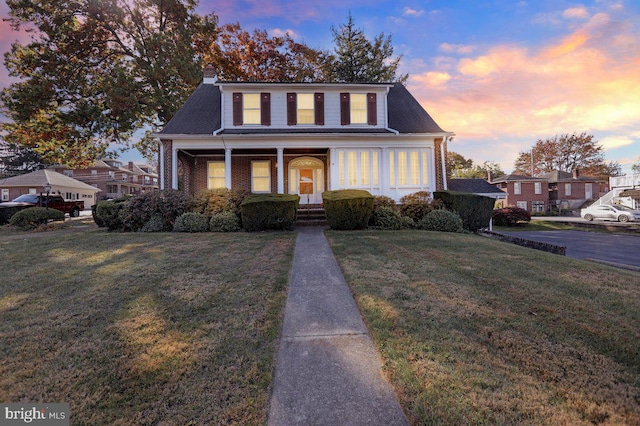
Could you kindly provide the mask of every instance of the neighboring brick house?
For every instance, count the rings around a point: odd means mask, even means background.
[[[600,192],[600,182],[596,177],[580,176],[578,169],[570,173],[557,170],[552,172],[540,175],[540,177],[548,180],[549,184],[549,204],[550,208],[563,209],[577,209],[582,207],[587,201],[599,198]]]
[[[364,189],[375,195],[385,195],[396,199],[413,192],[446,189],[445,158],[447,141],[454,133],[443,131],[402,84],[283,83],[233,82],[219,82],[207,68],[204,80],[161,132],[155,136],[160,138],[160,184],[162,189],[179,187],[192,194],[204,189],[222,188],[241,189],[257,193],[280,193],[299,194],[303,203],[320,204],[323,190]]]
[[[137,165],[130,161],[125,167],[122,162],[114,159],[103,159],[96,161],[95,165],[84,169],[71,169],[60,167],[54,169],[58,172],[98,188],[102,191],[100,195],[102,199],[117,198],[127,195],[133,195],[152,190],[156,190],[159,188],[158,181],[158,177],[154,170],[148,165]]]
[[[518,207],[533,213],[543,213],[549,210],[549,183],[547,179],[535,177],[510,174],[494,179],[489,182],[507,193],[506,198],[502,201],[497,202],[499,206],[513,206]]]

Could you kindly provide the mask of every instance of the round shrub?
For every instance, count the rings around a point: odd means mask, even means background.
[[[204,214],[209,216],[230,211],[240,217],[241,213],[240,206],[242,202],[251,192],[243,190],[231,190],[223,188],[221,189],[203,190],[198,192],[195,196],[192,211]]]
[[[394,230],[409,229],[414,227],[414,221],[410,218],[401,216],[399,212],[393,208],[387,207],[380,207],[375,209],[369,222],[369,228],[385,230]]]
[[[172,231],[176,219],[184,213],[190,210],[193,204],[192,197],[179,190],[164,190],[147,192],[137,195],[131,199],[120,213],[124,231],[139,231],[155,215],[160,216],[163,221],[163,231]]]
[[[183,214],[177,218],[174,224],[173,231],[176,232],[205,232],[209,230],[209,221],[208,217],[202,214],[193,212],[188,212]]]
[[[14,226],[24,229],[34,229],[41,225],[46,223],[49,221],[64,221],[65,217],[64,213],[55,209],[48,209],[44,207],[32,207],[19,211],[12,216],[9,223]]]
[[[528,224],[531,220],[531,216],[529,212],[521,208],[515,207],[507,207],[499,209],[495,209],[492,214],[493,224],[497,226],[512,226]]]
[[[211,218],[209,223],[211,232],[236,232],[240,230],[241,226],[240,219],[233,212],[230,211],[222,213],[214,214]]]
[[[388,208],[395,209],[396,207],[396,203],[394,199],[390,197],[386,196],[375,196],[374,199],[374,211],[377,209],[384,208]]]
[[[463,222],[459,215],[453,212],[441,209],[434,210],[427,214],[418,224],[419,228],[424,230],[446,232],[463,232]]]
[[[433,204],[433,200],[431,197],[431,193],[427,191],[419,191],[417,192],[403,196],[400,200],[400,212],[402,216],[410,217],[412,219],[417,223],[430,212],[434,209]]]

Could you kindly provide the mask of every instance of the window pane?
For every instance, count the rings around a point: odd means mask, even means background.
[[[364,186],[368,186],[370,183],[370,178],[369,155],[369,151],[362,151],[360,154],[360,166],[361,184]]]
[[[208,188],[213,189],[226,188],[225,169],[225,162],[208,162]]]
[[[299,109],[309,109],[313,110],[314,108],[314,99],[313,94],[308,93],[310,94],[298,94],[297,97],[297,104]]]
[[[351,94],[350,98],[351,112],[351,123],[359,124],[363,124],[367,123],[367,103],[366,94]]]
[[[407,185],[408,180],[407,177],[407,153],[404,151],[398,151],[398,181],[399,185]]]
[[[379,182],[378,169],[379,171],[378,152],[373,150],[372,155],[372,176],[373,184],[374,186],[378,186]]]
[[[270,179],[268,178],[254,178],[253,181],[253,192],[270,192]]]
[[[514,194],[521,194],[521,183],[519,182],[515,182],[514,185]]]
[[[345,164],[344,157],[344,152],[340,151],[338,154],[339,179],[339,184],[341,188],[345,188],[345,172],[344,168]]]
[[[271,192],[270,177],[270,161],[252,161],[252,192]]]
[[[425,151],[422,152],[423,173],[423,185],[428,185],[429,181],[428,173],[428,169],[427,152]]]
[[[297,189],[296,184],[297,186],[296,170],[294,169],[290,169],[289,172],[289,194],[293,194],[297,192]]]
[[[419,185],[419,157],[418,152],[414,151],[412,151],[411,153],[410,151],[410,156],[409,161],[410,159],[411,180],[411,184],[414,185]]]
[[[395,186],[395,181],[396,183],[395,176],[395,156],[393,151],[389,152],[389,157],[390,177],[390,184],[392,187]]]
[[[356,152],[350,151],[347,154],[348,179],[349,179],[348,186],[357,186],[357,171],[356,156]]]
[[[314,102],[314,98],[313,94],[297,94],[297,105],[298,111],[297,120],[298,124],[315,124]]]
[[[243,99],[243,120],[244,124],[261,124],[260,103],[260,94],[244,94]]]
[[[320,193],[324,190],[324,180],[323,169],[316,169],[316,190],[319,194]]]

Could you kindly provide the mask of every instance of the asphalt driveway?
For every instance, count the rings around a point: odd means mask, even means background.
[[[620,264],[640,268],[640,236],[588,232],[584,231],[568,230],[564,231],[501,231],[500,233],[530,240],[543,242],[566,247],[566,255],[577,259],[591,259]]]

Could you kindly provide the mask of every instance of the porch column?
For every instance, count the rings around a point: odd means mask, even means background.
[[[230,148],[226,148],[225,151],[225,185],[227,189],[232,189],[232,163],[231,159],[232,149]]]
[[[177,149],[176,149],[172,147],[171,154],[172,169],[171,171],[172,175],[171,177],[172,181],[171,185],[171,189],[178,189],[178,160]]]
[[[283,153],[284,149],[283,147],[277,147],[277,162],[276,166],[277,170],[277,191],[280,195],[285,193],[284,188],[284,157]]]

